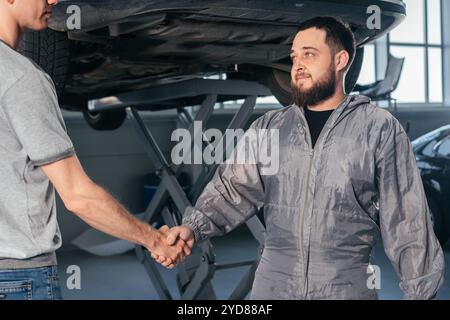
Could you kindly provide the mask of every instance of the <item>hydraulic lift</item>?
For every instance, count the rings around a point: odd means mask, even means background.
[[[194,136],[194,121],[201,121],[204,126],[212,115],[216,102],[245,99],[228,125],[227,129],[241,129],[247,124],[255,106],[257,97],[271,95],[270,90],[256,82],[237,80],[192,79],[185,81],[161,85],[145,89],[89,101],[88,107],[89,111],[96,112],[126,109],[127,115],[137,133],[150,160],[161,180],[156,192],[144,213],[144,221],[150,223],[161,221],[170,227],[181,224],[182,216],[188,206],[194,205],[201,193],[216,171],[218,164],[204,165],[202,172],[193,184],[188,193],[183,189],[177,178],[181,171],[181,166],[175,166],[166,159],[150,129],[144,122],[138,111],[145,110],[156,111],[172,108],[177,108],[179,120],[191,134],[191,148],[198,137]],[[210,241],[206,240],[199,243],[185,262],[177,266],[177,282],[181,300],[201,299],[217,299],[211,281],[216,270],[247,266],[251,266],[228,298],[234,300],[244,299],[250,291],[259,259],[263,249],[265,229],[260,219],[256,215],[245,223],[259,244],[258,254],[255,260],[223,264],[217,264],[213,247]],[[149,252],[143,246],[136,246],[137,257],[144,266],[158,294],[161,299],[174,299]],[[185,107],[201,105],[194,119]],[[185,159],[192,155],[187,153]]]

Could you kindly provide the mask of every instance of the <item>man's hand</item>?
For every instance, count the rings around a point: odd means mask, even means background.
[[[192,250],[193,244],[194,246],[195,240],[194,233],[192,229],[186,226],[182,225],[183,226],[177,226],[170,229],[167,236],[167,243],[172,246],[173,245],[179,240],[183,240]]]
[[[165,243],[171,248],[175,247],[178,248],[182,248],[183,258],[175,261],[166,255],[157,253],[152,251],[152,256],[156,261],[160,263],[164,266],[171,269],[173,267],[184,259],[184,257],[190,254],[194,244],[195,240],[194,234],[192,230],[185,226],[180,226],[174,227],[170,229],[166,226],[164,226],[159,229],[159,231],[166,236]]]
[[[171,231],[168,226],[162,226],[157,232],[157,241],[155,241],[156,246],[152,250],[148,249],[151,253],[151,256],[158,262],[167,268],[171,269],[179,263],[183,261],[186,256],[190,255],[193,246],[193,242],[188,243],[181,238],[177,239],[171,242],[167,241]]]

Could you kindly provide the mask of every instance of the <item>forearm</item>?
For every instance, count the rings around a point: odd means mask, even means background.
[[[200,241],[216,236],[221,236],[233,230],[250,218],[254,215],[263,203],[264,193],[260,177],[257,170],[256,165],[234,165],[224,164],[218,168],[213,178],[207,185],[195,204],[195,207],[187,207],[183,215],[183,224],[189,227],[194,232],[196,241]]]
[[[163,243],[163,235],[149,225],[137,219],[132,215],[117,201],[105,190],[93,182],[85,173],[76,155],[74,155],[40,167],[48,177],[54,186],[68,210],[74,213],[94,228],[118,238],[126,240],[146,247],[147,249],[165,256],[169,256],[174,259],[181,258],[174,247],[170,251]]]
[[[105,190],[96,184],[92,183],[83,193],[76,195],[72,203],[68,205],[68,209],[78,216],[87,223],[94,228],[118,238],[122,239],[150,248],[154,239],[155,230],[149,225],[136,218],[132,215],[117,201]]]

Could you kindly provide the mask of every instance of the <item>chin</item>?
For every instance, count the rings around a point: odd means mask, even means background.
[[[35,28],[33,28],[33,31],[42,31],[48,28],[48,24],[46,25],[41,25]]]
[[[48,23],[42,24],[44,23],[37,23],[39,24],[34,24],[26,27],[25,30],[26,31],[42,31],[48,28]]]
[[[303,92],[308,91],[311,87],[311,85],[301,84],[302,83],[298,84],[297,83],[296,87],[298,90]]]
[[[41,31],[47,29],[49,24],[49,20],[45,18],[43,19],[42,19],[33,26],[33,30],[37,31]]]

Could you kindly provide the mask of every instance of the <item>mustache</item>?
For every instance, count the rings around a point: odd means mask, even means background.
[[[295,73],[294,77],[296,78],[294,79],[302,78],[306,78],[311,77],[311,75],[305,72],[298,72],[296,73]]]

